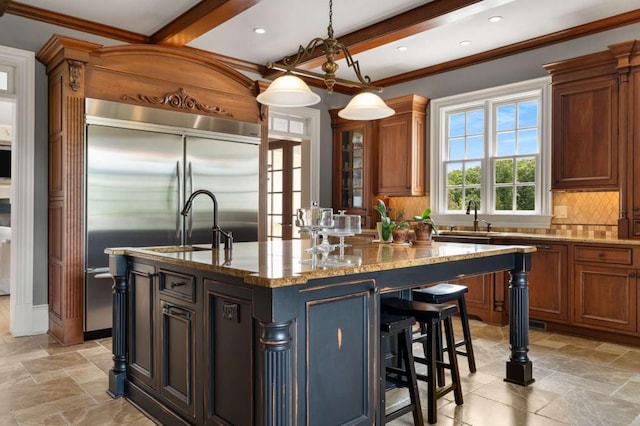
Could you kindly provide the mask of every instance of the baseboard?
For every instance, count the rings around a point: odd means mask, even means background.
[[[42,334],[47,333],[49,328],[48,315],[48,305],[46,304],[41,305],[21,304],[12,305],[13,311],[11,317],[11,321],[10,330],[12,335],[16,337]]]
[[[48,332],[48,314],[49,310],[48,308],[48,304],[43,304],[41,305],[34,305],[33,307],[32,324],[31,335],[44,334]]]

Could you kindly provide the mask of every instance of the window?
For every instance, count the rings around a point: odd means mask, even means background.
[[[443,224],[468,226],[471,222],[465,214],[469,207],[477,209],[482,218],[496,226],[515,227],[548,227],[550,223],[550,167],[549,78],[543,78],[524,82],[436,100],[432,100],[431,145],[431,204],[436,218]]]
[[[13,93],[13,87],[12,83],[13,79],[13,68],[6,66],[0,66],[0,92]]]

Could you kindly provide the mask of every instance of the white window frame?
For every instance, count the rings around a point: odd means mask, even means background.
[[[478,213],[479,218],[491,223],[494,227],[517,228],[550,228],[552,215],[551,210],[552,201],[551,188],[551,119],[550,76],[438,99],[431,100],[430,145],[431,172],[430,179],[430,191],[432,215],[440,226],[471,226],[474,220],[462,212],[458,213],[446,212],[447,203],[446,180],[444,164],[446,156],[446,116],[449,111],[480,107],[492,110],[496,104],[501,104],[510,99],[520,98],[524,94],[538,94],[540,101],[540,150],[536,173],[536,186],[539,190],[538,195],[539,209],[533,212],[523,212],[503,214],[487,211],[486,206],[493,206],[493,185],[485,182],[493,182],[493,166],[489,155],[496,143],[493,139],[495,120],[492,113],[485,117],[485,156],[482,160],[482,200],[486,200]]]

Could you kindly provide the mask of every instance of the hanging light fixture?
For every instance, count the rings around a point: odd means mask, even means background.
[[[315,38],[308,43],[306,47],[300,45],[296,55],[284,58],[278,62],[269,62],[266,68],[285,71],[284,75],[275,79],[265,91],[257,96],[257,101],[265,105],[284,107],[295,107],[312,105],[320,101],[320,96],[312,92],[304,81],[295,74],[323,80],[328,92],[333,92],[333,86],[337,83],[362,89],[362,92],[355,96],[344,109],[340,110],[338,115],[346,119],[357,120],[371,120],[383,118],[393,115],[395,111],[386,105],[382,99],[373,92],[381,92],[382,88],[371,85],[369,76],[362,76],[358,61],[354,61],[346,46],[340,43],[335,39],[332,24],[332,0],[329,1],[329,22],[327,38]],[[313,53],[316,47],[322,47],[327,60],[322,66],[323,74],[297,68],[302,61]],[[335,74],[339,67],[335,60],[342,53],[349,67],[353,69],[358,81],[352,81],[338,78]]]

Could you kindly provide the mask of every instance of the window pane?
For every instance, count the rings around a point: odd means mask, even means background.
[[[301,192],[293,192],[292,197],[292,207],[293,211],[297,211],[297,209],[302,208],[301,201]],[[296,221],[294,220],[291,222],[293,223]]]
[[[495,210],[513,210],[513,187],[497,187],[495,191]]]
[[[517,210],[522,211],[531,211],[535,210],[535,186],[517,186]]]
[[[279,194],[276,193],[272,194],[273,199],[272,202],[272,208],[271,212],[274,214],[282,214],[282,210],[283,198],[282,194]]]
[[[464,138],[449,139],[449,160],[460,160],[465,158],[464,147]]]
[[[362,188],[362,172],[361,168],[353,171],[353,187],[356,188]]]
[[[274,150],[269,150],[272,154],[272,170],[282,170],[283,166],[283,149],[276,149]]]
[[[282,237],[282,233],[281,216],[277,216],[276,218],[274,215],[274,221],[272,225],[272,231],[271,235],[274,237]]]
[[[5,91],[9,90],[8,89],[8,73],[6,72],[0,71],[0,90]]]
[[[362,146],[363,140],[363,133],[359,131],[353,131],[352,133],[352,137],[351,141],[354,146]]]
[[[519,110],[518,115],[518,128],[529,127],[537,127],[538,123],[538,101],[530,101],[528,102],[523,102],[518,105]]]
[[[476,111],[471,111],[467,113],[467,135],[480,134],[484,133],[484,110],[474,110]]]
[[[284,132],[288,132],[288,120],[276,117],[274,117],[273,120],[273,130],[278,131]]]
[[[497,134],[497,155],[500,156],[512,155],[515,154],[515,132],[505,132]]]
[[[462,163],[451,163],[446,165],[447,175],[447,185],[462,185]]]
[[[290,120],[289,123],[289,132],[291,133],[300,134],[304,134],[304,123],[300,121]]]
[[[363,203],[362,190],[358,189],[353,191],[353,207],[356,208],[363,208]]]
[[[482,174],[480,162],[467,162],[465,170],[465,185],[477,185],[481,184],[481,172]]]
[[[300,145],[297,145],[293,146],[293,166],[294,168],[298,167],[302,167],[302,146]]]
[[[518,154],[533,154],[538,152],[538,130],[536,129],[518,130]]]
[[[479,136],[474,136],[467,138],[468,149],[467,147],[467,158],[471,159],[478,158],[484,158],[484,139],[482,135]]]
[[[451,114],[449,117],[449,126],[448,137],[457,137],[464,136],[465,132],[465,113],[459,113],[457,114]]]
[[[292,170],[292,175],[293,173],[292,180],[292,187],[293,191],[300,191],[302,186],[301,178],[301,174],[302,170],[299,168],[297,168]]]
[[[536,172],[535,167],[536,167],[535,160],[531,158],[526,159],[518,159],[516,165],[517,181],[520,183],[535,183]]]
[[[513,159],[505,159],[503,160],[497,160],[495,163],[495,183],[513,183]]]
[[[462,190],[458,188],[452,188],[447,190],[447,210],[462,210]]]
[[[273,192],[282,192],[283,188],[282,175],[282,171],[276,171],[272,173],[272,183],[271,187]]]
[[[482,206],[482,204],[480,188],[466,188],[465,191],[465,198],[464,202],[466,207],[470,201],[476,201],[478,210],[480,210]]]
[[[496,125],[497,131],[502,131],[515,129],[516,125],[516,121],[515,110],[516,108],[514,104],[510,104],[508,105],[504,105],[497,107],[497,114]]]
[[[358,149],[353,151],[353,162],[352,167],[357,168],[361,168],[362,166],[362,149]]]

